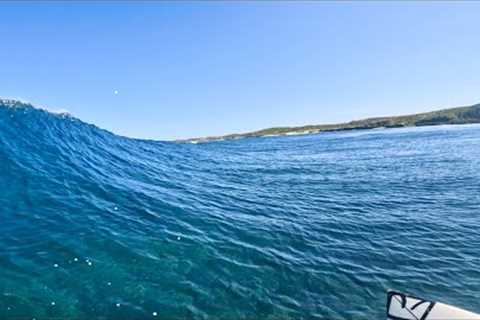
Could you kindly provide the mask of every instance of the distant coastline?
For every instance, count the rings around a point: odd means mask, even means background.
[[[225,135],[221,136],[214,136],[177,140],[179,142],[197,143],[245,138],[250,137],[263,137],[282,136],[312,134],[324,132],[355,130],[383,128],[415,127],[424,126],[454,124],[467,124],[480,123],[480,104],[475,105],[445,109],[430,112],[407,115],[388,117],[376,117],[336,124],[312,125],[308,125],[296,127],[274,127],[251,132]]]

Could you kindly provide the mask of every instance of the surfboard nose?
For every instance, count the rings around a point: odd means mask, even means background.
[[[417,297],[396,291],[390,289],[387,293],[387,320],[480,320],[480,315],[456,307],[441,303]]]

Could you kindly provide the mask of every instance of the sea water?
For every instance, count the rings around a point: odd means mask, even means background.
[[[56,115],[18,103],[4,104],[0,108],[0,319],[40,319],[55,318],[102,319],[384,319],[386,289],[395,289],[480,312],[480,126],[450,126],[326,133],[314,135],[244,139],[194,144],[129,139],[112,134],[67,115]]]

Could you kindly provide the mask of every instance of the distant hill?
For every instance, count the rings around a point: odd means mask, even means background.
[[[249,137],[262,137],[284,135],[314,134],[322,132],[365,129],[409,127],[438,125],[453,124],[463,124],[480,123],[480,104],[475,105],[446,109],[424,113],[400,116],[371,118],[336,124],[312,125],[308,125],[297,127],[274,127],[246,133],[232,134],[221,136],[216,136],[188,139],[179,141],[195,143]]]

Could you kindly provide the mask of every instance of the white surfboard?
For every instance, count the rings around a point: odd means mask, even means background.
[[[387,299],[387,319],[390,320],[480,320],[480,315],[475,313],[445,304],[437,302],[431,301],[416,297],[393,291],[389,291]]]

